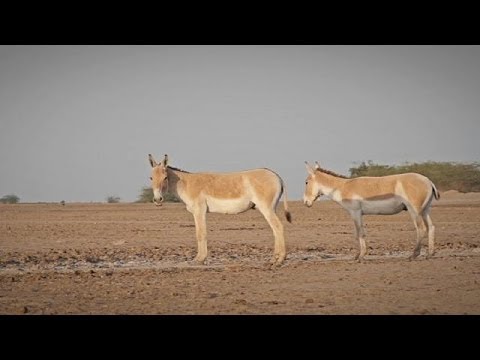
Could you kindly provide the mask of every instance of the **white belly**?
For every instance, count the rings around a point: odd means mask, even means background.
[[[210,212],[228,214],[237,214],[245,211],[253,207],[253,203],[248,199],[236,198],[238,199],[219,199],[211,197],[206,198],[207,207],[207,211]]]
[[[363,200],[359,203],[363,214],[380,215],[389,215],[396,214],[404,210],[406,210],[405,206],[401,200],[397,198],[393,197],[394,198],[379,200],[375,200],[371,201]]]

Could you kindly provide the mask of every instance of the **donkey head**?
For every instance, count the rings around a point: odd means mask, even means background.
[[[148,158],[152,168],[151,178],[151,186],[154,194],[153,198],[153,202],[158,206],[162,205],[163,199],[163,192],[167,185],[168,186],[167,166],[168,160],[168,156],[165,154],[164,160],[159,163],[156,162],[151,154],[149,154]]]
[[[315,169],[305,161],[306,167],[308,174],[307,178],[305,182],[305,189],[303,198],[304,204],[310,207],[312,206],[314,201],[321,195],[322,195],[319,187],[315,178],[316,170],[320,168],[318,162],[315,162]]]

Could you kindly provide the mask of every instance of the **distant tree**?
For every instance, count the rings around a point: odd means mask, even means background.
[[[395,167],[387,165],[374,164],[370,159],[367,163],[363,162],[357,167],[353,167],[349,169],[350,177],[369,176],[381,176],[390,175],[396,173]]]
[[[135,202],[142,203],[147,203],[152,202],[153,198],[153,192],[151,188],[147,186],[142,188],[139,196],[137,201]],[[180,200],[174,195],[170,193],[164,193],[163,195],[165,203],[166,202],[180,202]]]
[[[108,196],[106,199],[108,203],[119,203],[121,199],[119,198],[121,197],[115,196]]]
[[[20,198],[17,196],[13,194],[8,194],[10,195],[6,195],[1,198],[0,199],[0,203],[7,204],[15,204],[19,202]]]

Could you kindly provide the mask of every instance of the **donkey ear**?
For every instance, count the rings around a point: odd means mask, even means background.
[[[151,165],[153,167],[157,166],[157,164],[152,155],[150,154],[148,154],[148,158]]]
[[[162,164],[164,167],[168,166],[168,156],[166,153],[164,156],[164,161],[163,159]]]
[[[315,170],[321,169],[320,168],[320,166],[318,162],[316,160],[315,163]]]
[[[314,170],[311,166],[311,164],[310,166],[306,160],[305,162],[306,168],[308,173],[312,175],[313,175],[315,171]]]

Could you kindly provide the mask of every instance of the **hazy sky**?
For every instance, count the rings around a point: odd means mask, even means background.
[[[24,202],[51,201],[104,201],[108,195],[118,196],[124,201],[135,201],[143,186],[149,185],[150,167],[146,155],[151,152],[159,161],[166,152],[173,166],[190,171],[231,171],[267,167],[279,173],[286,183],[290,200],[302,197],[306,173],[304,161],[318,161],[325,168],[347,175],[349,168],[367,160],[385,164],[400,164],[405,162],[442,161],[474,162],[480,160],[480,46],[0,46],[0,196],[14,193]]]

